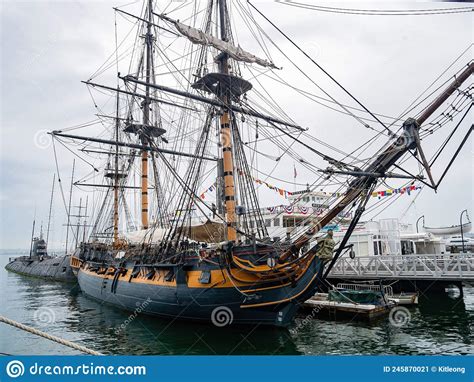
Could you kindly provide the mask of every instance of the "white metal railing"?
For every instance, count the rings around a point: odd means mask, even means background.
[[[337,286],[338,289],[352,290],[356,291],[363,290],[368,290],[376,292],[380,292],[382,290],[381,289],[380,285],[370,284],[360,284],[342,283],[338,283]],[[387,296],[392,297],[393,295],[393,287],[384,285],[383,288],[383,293]]]
[[[352,259],[348,257],[343,257],[338,260],[330,272],[329,277],[339,277],[360,279],[365,278],[415,279],[436,279],[459,280],[474,280],[474,253],[468,253],[466,254],[430,255],[391,255],[359,257]]]

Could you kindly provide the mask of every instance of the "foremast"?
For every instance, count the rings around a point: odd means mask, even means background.
[[[149,227],[148,214],[148,150],[142,150],[141,153],[141,221],[142,229],[146,229]],[[148,0],[147,15],[147,31],[145,37],[146,56],[145,73],[146,83],[150,83],[151,77],[153,33],[152,35],[153,0]],[[142,104],[143,112],[143,127],[147,126],[151,126],[150,115],[150,86],[145,86],[145,97]],[[147,136],[142,132],[141,137],[141,141],[144,146],[148,145]]]
[[[119,164],[119,129],[120,125],[119,112],[119,88],[117,85],[116,104],[116,109],[115,132],[115,142],[116,140],[115,149],[114,179],[114,192],[113,215],[113,246],[116,250],[119,246],[119,174],[118,170]]]

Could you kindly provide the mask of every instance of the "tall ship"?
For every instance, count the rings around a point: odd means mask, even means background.
[[[85,82],[90,92],[107,94],[115,112],[106,114],[95,102],[100,123],[50,132],[54,140],[75,149],[92,171],[74,184],[79,187],[91,187],[102,195],[92,208],[90,224],[84,226],[83,239],[71,257],[71,264],[83,293],[92,298],[124,309],[167,318],[208,322],[220,326],[234,324],[289,325],[300,305],[321,287],[333,263],[344,250],[373,192],[387,178],[420,182],[437,189],[420,143],[426,135],[424,124],[464,82],[472,73],[474,67],[471,62],[420,115],[390,128],[372,113],[373,123],[380,123],[387,142],[368,159],[357,161],[335,149],[335,156],[323,151],[315,136],[287,115],[261,83],[260,75],[282,71],[272,59],[268,47],[270,38],[256,21],[260,11],[224,0],[209,0],[206,7],[199,10],[194,2],[177,5],[175,9],[158,11],[153,0],[146,0],[139,15],[120,8],[114,11],[132,26],[122,42],[117,38],[115,51],[98,71]],[[306,191],[292,194],[291,204],[297,204],[303,197],[319,198],[315,214],[304,210],[289,223],[282,220],[277,224],[291,224],[292,229],[282,236],[272,236],[268,224],[258,179],[254,175],[265,161],[288,166],[296,162],[316,175]],[[322,238],[331,224],[348,223],[345,234],[337,244],[332,262],[325,264],[318,255]],[[237,14],[255,35],[255,45],[263,54],[257,55],[240,46],[232,23]],[[421,163],[429,179],[422,175],[403,172],[402,161],[413,157]],[[94,79],[105,69],[117,71],[117,84],[101,84]],[[313,192],[327,186],[331,180],[338,180],[339,188],[323,196]],[[328,164],[325,168],[314,166],[315,158]],[[276,73],[281,83],[293,86]],[[134,42],[130,47],[125,42],[131,37]],[[287,191],[276,188],[281,195]]]

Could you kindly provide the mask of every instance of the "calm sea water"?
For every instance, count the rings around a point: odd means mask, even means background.
[[[207,325],[168,321],[149,317],[139,317],[128,321],[129,313],[109,306],[105,306],[84,296],[76,286],[21,276],[9,272],[4,269],[9,257],[19,254],[3,251],[0,255],[0,314],[23,323],[107,354],[291,354],[312,355],[335,354],[474,354],[474,288],[466,288],[463,300],[454,294],[440,294],[422,297],[419,306],[409,309],[411,318],[407,324],[399,328],[390,324],[388,316],[371,323],[310,318],[304,313],[298,316],[291,330],[259,327],[219,328]],[[0,323],[0,352],[10,354],[79,354],[71,349]],[[121,332],[116,330],[122,323],[127,323]]]

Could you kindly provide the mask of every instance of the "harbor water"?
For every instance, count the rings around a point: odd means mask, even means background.
[[[370,323],[351,320],[320,319],[311,312],[303,312],[298,315],[293,326],[288,329],[276,329],[256,326],[219,328],[215,326],[176,321],[168,321],[157,318],[135,315],[87,298],[80,291],[77,285],[46,281],[18,275],[4,270],[9,258],[23,253],[3,250],[0,254],[0,314],[25,324],[106,354],[139,355],[191,355],[229,355],[277,354],[294,355],[378,354],[474,354],[474,287],[465,287],[463,299],[456,291],[420,296],[420,304],[415,307],[409,307],[405,322],[401,325],[393,325],[387,315]],[[78,354],[77,351],[0,323],[0,352],[4,354]]]

